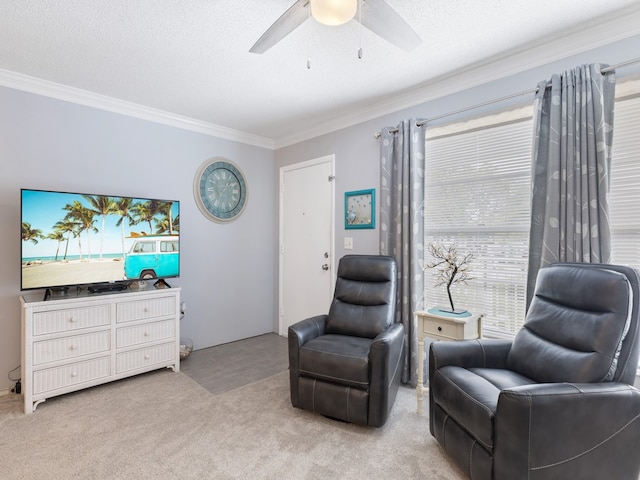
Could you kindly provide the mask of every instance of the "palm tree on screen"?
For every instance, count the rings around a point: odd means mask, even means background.
[[[104,236],[106,216],[115,212],[116,202],[114,198],[107,196],[95,195],[97,196],[87,195],[83,195],[83,198],[88,201],[91,207],[89,210],[98,215],[102,215],[102,227],[100,231],[101,235],[100,251],[99,258],[102,259],[103,255]]]
[[[167,215],[155,220],[156,226],[156,234],[162,234],[167,233],[170,235],[178,234],[179,230],[179,214],[175,217],[171,217],[171,210],[169,210]]]
[[[55,258],[54,261],[56,261],[57,263],[61,243],[65,240],[64,234],[62,231],[58,230],[54,230],[45,237],[48,239],[50,239],[58,242],[57,243]]]
[[[115,209],[114,213],[119,216],[116,226],[121,228],[121,237],[122,253],[124,256],[125,250],[125,226],[124,224],[125,220],[128,220],[129,227],[135,224],[135,219],[132,214],[134,205],[133,203],[133,199],[129,197],[122,197],[116,202]]]
[[[21,229],[21,237],[23,241],[30,241],[35,244],[38,244],[38,239],[44,238],[41,230],[32,228],[30,223],[26,222],[22,222]]]
[[[157,221],[157,225],[161,223],[165,223],[166,221],[166,226],[164,230],[168,232],[170,236],[174,234],[175,228],[173,222],[172,213],[173,201],[168,201],[164,202],[161,202],[160,207],[160,211],[166,215],[159,221]]]
[[[98,230],[94,225],[96,212],[82,205],[78,200],[76,200],[62,208],[68,212],[64,220],[72,220],[77,223],[80,254],[80,258],[82,261],[81,233],[86,231],[87,245],[87,255],[89,260],[91,258],[90,235],[90,230],[97,234]]]
[[[75,232],[77,228],[77,223],[70,219],[66,219],[66,218],[55,223],[53,227],[55,231],[63,232],[63,235],[66,234],[66,239],[65,250],[63,260],[66,260],[67,257],[69,241],[72,234],[76,237]]]
[[[156,215],[160,210],[160,206],[161,202],[153,200],[150,200],[145,202],[135,204],[132,209],[132,213],[135,219],[136,224],[144,222],[148,223],[149,229],[149,234],[153,233],[152,221]]]

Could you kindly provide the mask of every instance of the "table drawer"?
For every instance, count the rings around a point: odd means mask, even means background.
[[[38,365],[55,361],[63,360],[93,353],[106,352],[110,351],[110,329],[89,334],[72,336],[43,341],[34,342],[33,347],[33,364]]]
[[[175,334],[175,320],[168,320],[166,321],[156,322],[128,327],[122,327],[117,329],[116,340],[116,347],[119,348],[151,342],[164,339],[174,338]]]
[[[177,358],[176,344],[172,341],[171,343],[163,344],[134,350],[117,354],[116,365],[116,369],[118,374],[131,370],[147,367],[155,364],[169,362]]]
[[[108,325],[110,324],[110,305],[98,305],[92,306],[60,310],[55,310],[33,313],[33,336],[41,335],[60,332],[64,332],[78,329]]]
[[[128,302],[124,302],[118,303],[116,308],[117,312],[117,323],[154,318],[165,316],[175,316],[176,310],[176,300],[174,296],[169,297],[163,297],[145,300],[139,300]]]
[[[459,328],[459,326],[450,322],[437,320],[438,319],[424,319],[424,333],[427,335],[434,335],[438,337],[444,337],[452,339],[463,339],[463,328]]]
[[[37,371],[33,375],[33,394],[35,395],[81,383],[109,376],[110,374],[110,356],[106,356],[90,360]]]

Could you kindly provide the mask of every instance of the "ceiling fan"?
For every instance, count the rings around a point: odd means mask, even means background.
[[[327,25],[339,25],[354,19],[382,38],[406,51],[411,51],[423,42],[418,35],[400,15],[383,0],[297,0],[286,12],[277,19],[249,50],[252,53],[262,54],[279,42],[312,16],[317,20]]]

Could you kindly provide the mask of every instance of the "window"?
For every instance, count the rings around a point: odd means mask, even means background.
[[[451,289],[456,308],[467,308],[484,313],[483,330],[486,337],[503,337],[515,334],[524,321],[526,304],[526,284],[530,211],[530,184],[532,130],[531,109],[510,113],[520,120],[506,120],[500,116],[489,116],[472,122],[427,130],[425,169],[425,246],[431,243],[456,244],[460,254],[474,253],[470,274],[473,279],[466,285],[456,285]],[[640,78],[618,81],[614,120],[615,124],[611,175],[610,216],[612,239],[612,262],[640,268],[640,136],[637,132],[640,121]],[[425,274],[425,308],[449,304],[445,287],[434,288],[435,272],[426,269]]]
[[[178,252],[179,248],[178,247],[179,244],[178,241],[161,241],[160,244],[160,251],[163,252]]]
[[[500,337],[514,335],[522,324],[525,316],[530,211],[532,126],[531,107],[514,115],[519,119],[506,122],[500,117],[485,117],[480,128],[476,124],[456,126],[456,133],[440,135],[427,130],[425,170],[425,245],[432,243],[455,244],[462,255],[469,253],[474,255],[470,270],[471,280],[465,285],[456,285],[451,289],[456,308],[465,308],[484,313],[483,330],[485,336]],[[449,305],[445,287],[434,288],[435,272],[427,269],[425,273],[425,308],[437,305]],[[426,254],[425,262],[431,261]]]
[[[134,249],[134,253],[151,253],[155,252],[155,242],[139,242],[135,245]]]
[[[640,82],[636,81],[617,86],[618,96],[615,107],[614,122],[613,156],[611,170],[610,219],[612,238],[612,259],[613,263],[630,265],[640,270],[640,136],[638,130],[640,123]]]

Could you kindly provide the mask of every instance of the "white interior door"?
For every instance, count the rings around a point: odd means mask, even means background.
[[[327,312],[333,295],[334,273],[333,247],[334,243],[334,156],[333,155],[281,168],[280,173],[280,235],[279,334],[285,336],[290,325],[309,317]]]

